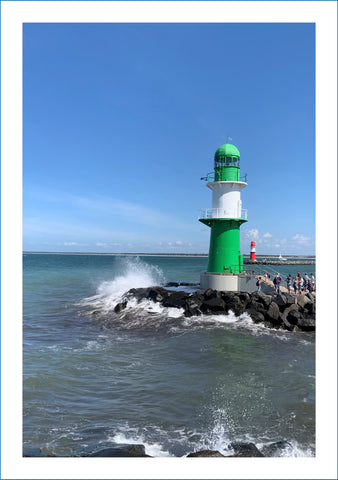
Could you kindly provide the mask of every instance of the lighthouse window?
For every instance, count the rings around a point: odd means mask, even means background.
[[[237,158],[233,158],[233,165],[237,167],[238,165],[239,167],[239,160]]]
[[[232,161],[231,157],[226,157],[226,164],[227,166],[231,165],[231,159]]]
[[[215,167],[221,167],[225,166],[225,157],[220,157],[216,160],[215,161]]]

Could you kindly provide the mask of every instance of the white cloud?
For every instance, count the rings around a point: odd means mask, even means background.
[[[43,202],[61,203],[65,203],[69,208],[73,207],[82,209],[85,211],[93,211],[110,217],[115,217],[132,220],[135,224],[139,224],[159,229],[171,225],[176,228],[183,229],[191,229],[190,225],[171,214],[166,213],[135,203],[99,195],[94,195],[87,197],[59,192],[39,192],[35,191],[30,194]]]
[[[311,237],[308,237],[302,234],[297,234],[291,239],[293,240],[297,243],[301,245],[307,245],[311,244],[312,240]]]
[[[98,242],[97,241],[96,246],[102,247],[107,246],[107,243],[103,242]]]
[[[267,231],[264,235],[263,233],[263,238],[271,238],[273,235],[268,232]]]
[[[259,240],[259,233],[258,229],[252,229],[250,230],[249,230],[244,233],[246,239],[247,238],[253,240]]]
[[[66,246],[70,246],[81,245],[77,242],[64,242],[64,245]]]

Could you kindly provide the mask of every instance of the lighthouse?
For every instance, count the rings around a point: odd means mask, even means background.
[[[256,244],[254,240],[252,242],[251,240],[250,251],[250,261],[256,261]]]
[[[201,178],[207,181],[207,186],[212,192],[212,208],[200,211],[199,221],[211,228],[207,273],[201,274],[201,288],[211,288],[216,290],[233,291],[238,291],[240,287],[239,277],[243,270],[243,256],[240,252],[240,226],[247,221],[247,210],[242,209],[241,190],[247,186],[246,175],[242,178],[240,174],[240,153],[236,146],[227,143],[220,146],[216,151],[214,157],[214,171]]]

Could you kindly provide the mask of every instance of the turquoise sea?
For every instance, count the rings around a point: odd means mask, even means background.
[[[159,457],[184,456],[193,451],[209,448],[230,456],[228,445],[234,441],[253,442],[259,447],[285,439],[290,445],[278,455],[296,457],[315,456],[315,334],[272,330],[253,323],[247,314],[235,318],[234,314],[185,318],[179,309],[165,308],[148,301],[133,304],[124,312],[114,313],[114,308],[128,289],[177,282],[197,283],[201,272],[206,271],[207,257],[33,254],[25,253],[23,257],[24,314],[23,319],[23,449],[40,448],[43,455],[71,456],[88,454],[115,443],[143,443],[147,454]],[[271,272],[278,270],[285,277],[289,273],[315,273],[315,265],[282,265],[272,267]]]

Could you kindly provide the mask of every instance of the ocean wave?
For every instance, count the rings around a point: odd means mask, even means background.
[[[123,299],[126,292],[133,288],[142,288],[157,285],[164,285],[166,280],[161,269],[156,266],[148,264],[137,258],[125,258],[117,259],[118,264],[115,267],[119,273],[111,281],[103,281],[98,285],[96,294],[82,300],[79,305],[88,307],[94,310],[98,309],[102,311],[108,312],[114,309],[117,304]]]
[[[140,444],[144,445],[146,454],[155,457],[185,457],[190,453],[205,450],[217,450],[225,456],[234,456],[234,451],[231,444],[236,443],[253,444],[268,457],[313,457],[315,450],[314,445],[301,445],[296,439],[284,440],[276,439],[275,437],[262,434],[261,438],[256,438],[250,433],[232,436],[229,435],[229,419],[226,411],[222,409],[217,409],[214,413],[215,423],[211,425],[207,431],[202,432],[185,428],[171,429],[167,430],[161,427],[155,425],[142,428],[129,426],[129,424],[121,425],[113,432],[108,434],[107,438],[101,442],[106,445],[110,443],[119,444]]]

